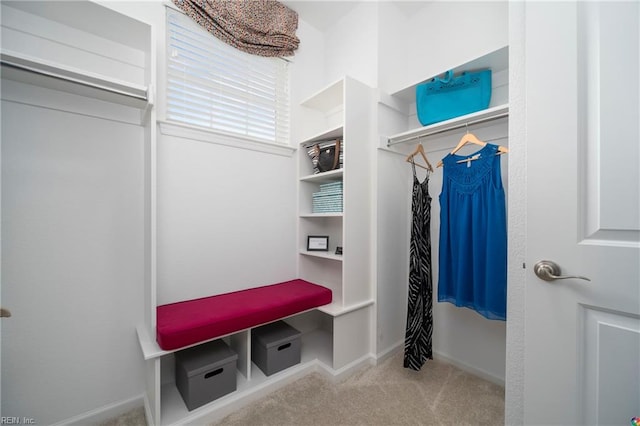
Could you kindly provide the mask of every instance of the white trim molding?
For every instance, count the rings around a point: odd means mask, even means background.
[[[210,143],[254,151],[278,155],[291,157],[296,149],[287,145],[277,145],[247,138],[243,138],[209,130],[193,126],[166,121],[158,121],[160,128],[160,133],[164,135],[184,138],[197,141]]]

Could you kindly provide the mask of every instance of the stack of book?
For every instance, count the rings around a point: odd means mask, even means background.
[[[320,185],[320,191],[312,194],[313,200],[313,213],[332,213],[343,212],[343,188],[342,181],[333,182]]]

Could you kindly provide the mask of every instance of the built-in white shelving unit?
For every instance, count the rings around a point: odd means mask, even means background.
[[[457,145],[466,130],[474,133],[479,139],[508,147],[509,83],[509,46],[497,44],[494,48],[459,63],[429,64],[429,71],[419,78],[388,92],[378,91],[378,170],[376,242],[377,273],[376,280],[376,312],[379,319],[376,353],[380,353],[401,346],[405,319],[393,314],[406,311],[406,293],[408,287],[411,229],[411,199],[413,180],[411,165],[406,162],[407,155],[415,150],[418,144],[422,145],[434,169],[428,179],[429,190],[432,197],[431,212],[432,264],[437,265],[437,243],[440,221],[440,207],[437,198],[442,186],[443,170],[434,166]],[[451,69],[457,75],[464,71],[487,69],[492,69],[492,96],[488,109],[425,126],[418,121],[416,111],[416,86],[442,74]],[[466,360],[472,345],[458,336],[479,332],[490,348],[484,347],[494,360],[504,356],[502,345],[504,341],[494,324],[488,325],[480,320],[470,325],[461,310],[451,309],[445,304],[434,304],[434,352],[443,351],[453,360]],[[427,172],[417,168],[417,177],[423,182]],[[508,155],[500,157],[503,167],[508,167]],[[463,362],[476,367],[483,362]],[[504,184],[508,184],[508,173],[503,173]],[[437,285],[437,276],[433,275],[434,292]],[[485,335],[485,325],[493,330]],[[493,367],[488,363],[479,370]],[[477,147],[462,148],[471,152]]]
[[[320,258],[324,259],[328,259],[340,262],[342,262],[342,255],[335,254],[329,253],[318,252],[302,250],[300,253],[302,255]]]
[[[393,135],[388,138],[387,146],[391,146],[420,139],[447,132],[460,129],[482,123],[486,123],[495,120],[508,117],[509,109],[508,104],[501,105],[447,120],[430,125],[413,129]]]
[[[457,64],[450,68],[456,74],[466,71],[484,69],[491,69],[494,75],[504,71],[508,70],[508,60],[509,62],[508,46],[504,46],[500,48],[486,53],[461,64]],[[415,102],[415,87],[421,83],[427,81],[436,76],[432,75],[428,75],[423,78],[412,83],[392,91],[391,95],[408,103]],[[443,74],[448,69],[443,69],[442,72]],[[504,103],[506,99],[498,101]]]
[[[332,356],[331,351],[332,346],[330,330],[319,327],[313,316],[315,310],[313,309],[285,319],[303,332],[301,338],[301,363],[267,377],[251,360],[251,328],[239,331],[210,340],[222,339],[238,354],[236,378],[237,387],[235,391],[191,411],[188,410],[173,380],[174,354],[177,350],[162,350],[156,343],[155,334],[151,335],[145,326],[138,326],[137,332],[147,367],[150,371],[148,378],[153,388],[147,388],[146,403],[149,408],[146,413],[155,412],[155,417],[148,423],[158,425],[175,425],[196,422],[214,413],[240,406],[242,400],[249,397],[264,394],[318,368],[331,365]],[[196,346],[207,342],[200,342],[190,346]]]
[[[429,80],[436,76],[430,76],[389,94],[379,93],[379,103],[389,106],[400,116],[405,123],[405,129],[387,136],[383,146],[389,148],[409,142],[414,142],[445,133],[466,128],[471,129],[484,124],[503,119],[507,121],[509,109],[508,104],[508,45],[452,68],[455,74],[462,72],[488,68],[492,70],[492,94],[490,106],[486,109],[426,126],[421,126],[416,117],[416,111],[415,94],[417,85]],[[429,146],[432,151],[443,147]]]
[[[152,49],[153,32],[151,26],[92,2],[5,1],[3,5],[2,22],[2,47],[0,53],[3,78],[145,110],[153,104],[154,66],[155,54]],[[146,118],[141,113],[141,124]]]
[[[310,161],[304,149],[298,149],[299,161],[299,237],[301,242],[298,259],[299,277],[326,286],[333,291],[334,302],[329,305],[294,315],[283,319],[301,331],[301,363],[268,377],[251,361],[251,328],[220,337],[238,354],[237,369],[237,390],[192,411],[188,411],[177,389],[173,378],[174,350],[167,351],[160,348],[155,339],[155,277],[147,282],[148,297],[147,316],[150,321],[137,327],[138,338],[145,359],[147,384],[146,401],[147,413],[150,423],[158,425],[183,424],[218,415],[241,405],[245,398],[254,398],[319,368],[336,374],[369,361],[370,343],[369,331],[372,303],[369,270],[369,191],[364,189],[370,184],[369,160],[363,152],[375,150],[375,144],[370,136],[368,113],[373,100],[371,89],[352,79],[344,78],[308,99],[301,108],[307,110],[308,128],[318,130],[314,135],[300,142],[299,148],[309,142],[338,138],[345,140],[345,168],[321,174],[312,173]],[[343,181],[346,207],[344,212],[328,213],[313,213],[311,206],[311,193],[325,182]],[[333,250],[326,252],[306,251],[306,238],[308,233],[329,234]],[[345,256],[335,254],[335,246],[344,244],[354,252]],[[150,250],[149,277],[154,277],[155,263],[155,252]],[[154,245],[155,233],[151,232],[150,246]]]
[[[376,144],[371,133],[373,90],[364,84],[350,77],[344,77],[312,95],[301,103],[304,129],[308,129],[310,135],[299,140],[298,191],[298,233],[299,245],[298,274],[300,278],[328,287],[333,291],[333,303],[317,309],[328,317],[324,319],[331,323],[333,351],[329,367],[338,370],[367,357],[370,351],[369,331],[371,327],[370,309],[373,305],[372,262],[370,254],[371,238],[370,228],[371,218],[370,212],[372,176],[371,163]],[[340,139],[343,145],[343,169],[314,174],[306,147],[318,142],[335,140]],[[312,213],[312,194],[319,190],[320,185],[329,182],[343,182],[343,211],[332,213]],[[329,248],[327,252],[308,251],[306,247],[308,235],[321,235],[329,237]],[[343,247],[343,254],[335,254],[337,246]]]
[[[3,88],[12,88],[17,84],[18,90],[33,93],[32,87],[58,93],[60,107],[76,113],[99,116],[104,113],[131,124],[139,124],[143,129],[141,140],[132,140],[132,144],[142,144],[144,151],[144,164],[138,165],[144,172],[144,221],[144,322],[138,329],[147,337],[155,328],[156,250],[156,217],[155,213],[156,187],[156,112],[154,106],[156,79],[155,33],[152,26],[120,13],[110,8],[90,1],[2,1],[0,62],[2,67]],[[160,394],[159,363],[150,360],[145,366],[147,389],[147,418],[150,424],[159,423],[159,402]],[[148,338],[139,340],[146,356],[156,350]]]

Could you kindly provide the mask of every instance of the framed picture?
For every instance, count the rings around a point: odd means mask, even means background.
[[[307,245],[307,251],[328,251],[329,241],[329,236],[308,236]]]

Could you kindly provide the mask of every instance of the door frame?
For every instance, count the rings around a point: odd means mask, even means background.
[[[505,382],[505,424],[524,424],[524,386],[525,356],[524,347],[525,333],[524,324],[526,271],[533,266],[525,264],[527,239],[526,230],[526,212],[527,204],[526,167],[527,151],[525,105],[526,98],[525,33],[526,2],[510,2],[508,15],[509,23],[509,151],[508,223],[508,275],[506,343]]]

